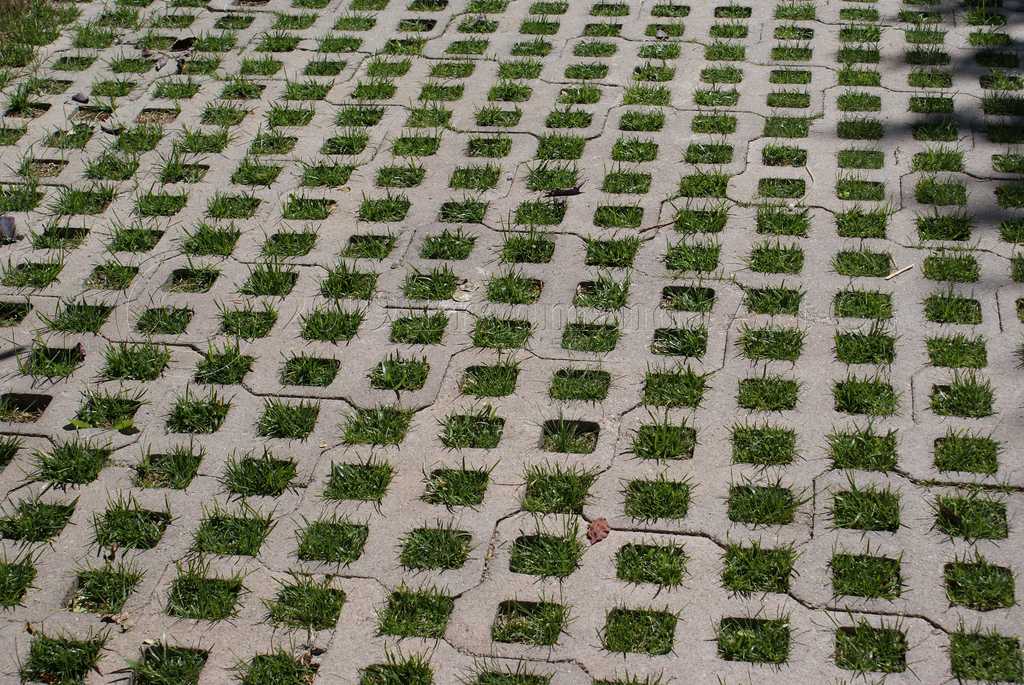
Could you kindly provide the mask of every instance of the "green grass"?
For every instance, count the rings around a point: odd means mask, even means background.
[[[576,292],[573,301],[573,305],[579,307],[587,307],[608,310],[622,308],[628,300],[630,282],[628,278],[618,282],[608,274],[600,274],[596,280],[583,282],[577,285]]]
[[[807,150],[798,147],[779,145],[766,145],[762,150],[762,164],[769,166],[794,166],[799,167],[806,166],[807,158]]]
[[[173,270],[170,279],[165,287],[172,292],[197,293],[208,292],[220,274],[220,270],[209,265],[193,265],[190,258],[188,267]]]
[[[604,628],[600,633],[603,648],[613,652],[638,653],[653,655],[661,655],[670,653],[675,642],[674,635],[678,619],[677,615],[666,610],[642,609],[630,609],[619,606],[608,611]]]
[[[969,632],[962,624],[957,630],[948,634],[950,641],[950,660],[953,677],[966,680],[975,680],[1020,682],[1024,681],[1024,661],[1022,657],[1019,637],[1004,637],[993,629],[984,633],[978,628]]]
[[[230,400],[225,402],[216,393],[212,386],[204,397],[187,388],[184,395],[175,395],[175,403],[168,417],[167,424],[168,433],[210,434],[216,432],[220,427],[224,420],[230,407]]]
[[[235,284],[240,293],[257,296],[283,297],[289,294],[293,288],[298,278],[298,271],[290,267],[278,258],[270,258],[265,261],[248,267],[249,275],[244,284]]]
[[[866,487],[858,487],[850,476],[849,489],[834,493],[830,512],[835,528],[852,529],[866,531],[881,531],[896,532],[900,526],[901,497],[889,487],[881,488],[873,484]]]
[[[327,219],[336,203],[335,200],[324,198],[312,198],[301,195],[290,195],[282,207],[282,215],[285,220],[296,220],[319,221]]]
[[[26,542],[43,542],[51,540],[59,535],[67,524],[77,505],[77,498],[69,502],[59,500],[51,502],[42,502],[37,495],[34,499],[22,499],[0,517],[0,533],[5,539]]]
[[[10,436],[0,438],[0,471],[11,463],[23,444],[21,438]]]
[[[564,513],[571,514],[580,514],[584,505],[588,503],[590,498],[589,491],[597,479],[597,473],[575,466],[564,468],[557,462],[552,465],[541,465],[527,468],[524,474],[526,486],[520,498],[520,504],[525,511],[546,514]]]
[[[700,198],[726,198],[726,192],[731,175],[717,171],[711,171],[700,171],[680,178],[678,192],[680,196]]]
[[[340,362],[333,358],[323,358],[304,355],[297,355],[293,353],[285,362],[282,371],[282,380],[283,384],[311,387],[327,387],[333,382],[340,368]]]
[[[424,309],[424,314],[419,316],[413,315],[397,318],[392,321],[390,338],[392,342],[407,344],[439,344],[443,338],[444,332],[448,323],[448,316],[443,312],[436,312],[428,315]]]
[[[898,559],[881,556],[872,556],[868,547],[867,554],[861,555],[834,553],[829,564],[832,574],[832,591],[836,597],[846,595],[870,598],[887,599],[896,599],[903,593],[905,580],[901,573],[902,554]]]
[[[189,685],[196,685],[209,655],[209,651],[180,647],[174,647],[162,642],[154,644],[148,644],[142,648],[142,661],[126,660],[134,675],[134,682],[147,685],[171,681]]]
[[[225,463],[223,481],[228,492],[242,497],[253,496],[265,496],[276,497],[281,495],[292,485],[292,481],[297,474],[297,466],[294,460],[276,459],[265,446],[262,456],[254,457],[252,452],[239,459],[233,453]]]
[[[93,482],[107,464],[112,452],[109,443],[103,444],[73,438],[59,443],[54,443],[48,451],[35,450],[32,455],[34,470],[31,475],[34,480],[48,483],[63,490],[70,486],[87,484]],[[91,391],[95,394],[86,397],[96,396],[106,398],[118,395],[107,395],[99,391]]]
[[[348,416],[343,431],[344,441],[348,444],[360,444],[379,445],[400,444],[405,437],[412,419],[412,412],[397,406],[379,405],[371,408],[358,408]]]
[[[680,585],[686,575],[687,557],[682,546],[678,546],[672,541],[666,545],[648,544],[627,544],[619,548],[615,556],[616,578],[633,584],[651,583],[663,586]]]
[[[778,481],[767,481],[762,485],[756,485],[753,481],[743,480],[739,485],[731,484],[728,501],[728,513],[730,520],[751,525],[787,525],[793,523],[797,509],[808,500],[789,488],[785,487]]]
[[[175,193],[165,192],[150,192],[137,195],[135,204],[136,212],[142,217],[159,217],[174,216],[184,208],[188,199],[188,192]]]
[[[678,210],[673,227],[675,231],[685,233],[720,233],[726,226],[728,219],[728,209],[724,204],[710,209],[698,210],[687,208]]]
[[[555,190],[573,187],[579,180],[581,172],[575,163],[552,164],[547,159],[539,163],[527,168],[527,189],[532,190]]]
[[[501,602],[498,608],[498,613],[491,628],[491,639],[497,642],[527,644],[550,646],[556,643],[568,620],[568,607],[548,601],[532,602],[524,602],[513,600]]]
[[[974,217],[967,214],[962,210],[957,210],[951,213],[941,214],[935,208],[931,215],[918,214],[916,221],[919,237],[923,240],[946,240],[965,241],[970,239],[974,221]]]
[[[487,366],[471,366],[467,368],[459,384],[460,393],[482,397],[497,397],[506,396],[514,392],[519,372],[518,363],[513,360],[507,360],[503,361],[499,359],[498,364]]]
[[[385,651],[385,663],[375,664],[360,669],[361,676],[358,685],[391,685],[400,683],[410,685],[430,685],[433,681],[433,671],[430,667],[429,659],[415,653],[405,657],[401,653],[395,654]]]
[[[161,454],[154,454],[149,447],[144,452],[143,458],[135,467],[135,483],[142,488],[155,488],[164,487],[181,490],[187,487],[198,472],[198,468],[206,454],[203,448],[190,443],[187,447],[183,445],[175,445],[168,452]]]
[[[833,302],[836,317],[853,318],[862,318],[880,320],[886,320],[892,318],[894,311],[891,294],[877,291],[852,289],[836,293]]]
[[[131,252],[148,252],[153,249],[165,233],[164,231],[141,227],[141,222],[130,225],[118,224],[114,225],[107,245],[110,251],[116,252],[120,251]]]
[[[981,323],[982,319],[980,304],[976,299],[959,296],[951,289],[933,294],[924,300],[926,318],[930,321],[951,324],[970,324],[975,325]]]
[[[513,268],[496,275],[492,275],[486,286],[487,297],[489,301],[494,302],[512,304],[532,304],[538,300],[543,286],[541,281],[527,277],[524,272]]]
[[[156,307],[146,309],[137,314],[136,331],[148,335],[179,335],[184,333],[194,313],[190,308]]]
[[[192,559],[184,566],[176,563],[177,574],[171,585],[164,609],[167,614],[174,617],[189,619],[222,620],[235,615],[238,611],[237,605],[239,596],[244,589],[242,583],[243,575],[237,572],[224,576],[211,576],[211,565],[198,556]]]
[[[893,389],[887,378],[880,375],[865,377],[858,377],[851,374],[845,380],[837,381],[833,386],[834,410],[856,415],[886,416],[895,414],[899,407],[901,394]]]
[[[299,545],[296,554],[300,561],[314,561],[347,565],[357,560],[362,554],[369,532],[368,525],[353,523],[347,518],[342,518],[332,515],[311,522],[303,516],[305,527],[296,531],[296,537]]]
[[[375,290],[378,276],[375,271],[363,272],[340,260],[335,267],[327,269],[326,277],[320,281],[320,293],[325,297],[333,299],[360,299],[367,300],[371,299]]]
[[[203,517],[198,528],[192,532],[193,541],[191,550],[200,554],[237,555],[254,557],[258,555],[259,549],[274,526],[271,515],[264,516],[244,502],[235,516],[216,506],[212,509],[203,506]]]
[[[336,623],[346,599],[345,593],[340,589],[331,586],[332,579],[330,575],[319,581],[309,575],[292,571],[290,575],[290,581],[278,580],[279,588],[274,600],[263,600],[270,622],[276,625],[304,629],[311,631],[332,628]]]
[[[835,656],[837,666],[847,670],[862,672],[903,673],[907,668],[907,659],[906,654],[908,647],[907,634],[898,620],[889,627],[884,621],[881,627],[875,629],[866,618],[861,617],[860,621],[854,626],[837,628],[835,632]]]
[[[589,266],[595,266],[609,268],[622,268],[631,268],[642,241],[636,237],[617,238],[608,240],[601,240],[588,237],[586,241],[586,254],[585,263]]]
[[[565,525],[561,536],[546,533],[524,534],[514,540],[510,552],[509,568],[513,573],[530,574],[546,578],[566,578],[575,571],[585,551],[579,532],[578,524]]]
[[[840,168],[861,169],[881,169],[884,165],[884,153],[879,150],[874,150],[855,148],[840,150],[837,154],[837,163]]]
[[[957,205],[964,205],[967,201],[966,184],[949,179],[940,181],[936,176],[925,176],[918,181],[915,187],[915,195],[918,202],[924,204],[931,204],[940,206]]]
[[[468,469],[464,460],[460,468],[440,468],[424,474],[424,492],[421,499],[431,504],[444,505],[450,509],[459,506],[475,507],[480,505],[483,501],[493,467],[482,469]],[[487,428],[494,426],[490,424]]]
[[[731,592],[745,595],[753,593],[784,593],[789,591],[795,563],[800,554],[796,552],[792,544],[774,548],[762,548],[759,540],[748,547],[735,543],[728,543],[722,556],[722,585]]]
[[[648,367],[645,376],[642,400],[645,405],[669,407],[698,407],[702,401],[704,394],[708,387],[707,376],[680,364],[661,368]]]
[[[928,148],[925,152],[915,153],[913,160],[913,170],[925,171],[929,172],[948,171],[954,172],[963,170],[963,153],[947,146],[941,145],[934,148]]]
[[[995,398],[995,393],[989,381],[979,376],[975,370],[969,369],[965,371],[955,371],[951,383],[932,386],[930,408],[939,416],[960,416],[972,418],[982,418],[994,414],[993,405]]]
[[[623,131],[637,132],[642,131],[648,132],[655,131],[659,131],[663,128],[665,120],[665,114],[658,110],[628,110],[622,113],[619,123],[619,129]]]
[[[926,279],[951,282],[976,282],[980,276],[980,268],[975,257],[968,253],[955,250],[948,251],[942,250],[929,256],[924,260],[923,269]]]
[[[403,287],[403,293],[408,299],[425,300],[446,300],[451,298],[455,291],[457,278],[454,272],[446,264],[426,272],[420,271],[417,267],[413,266],[413,272],[407,275]]]
[[[732,430],[732,454],[734,462],[762,465],[776,465],[792,463],[798,454],[796,446],[797,435],[795,430],[773,426],[766,421],[759,424],[749,425],[733,425]]]
[[[611,382],[610,373],[598,369],[576,368],[565,368],[554,372],[549,392],[551,398],[564,401],[581,401],[598,402],[606,399]]]
[[[792,631],[788,614],[775,619],[749,618],[722,618],[716,633],[719,658],[729,661],[740,661],[756,663],[781,664],[788,661]]]
[[[651,423],[641,423],[632,440],[631,450],[638,458],[663,460],[692,458],[695,445],[697,444],[697,431],[684,420],[679,424],[673,423],[667,411],[663,419],[652,412],[648,412]]]
[[[404,359],[400,354],[396,353],[390,355],[370,370],[369,374],[371,387],[397,391],[407,390],[411,391],[421,389],[425,383],[428,376],[430,367],[425,358],[418,358]]]
[[[119,613],[135,589],[145,576],[145,571],[133,562],[126,563],[121,561],[115,563],[107,561],[102,567],[80,567],[76,572],[76,581],[74,594],[70,602],[71,611],[85,611],[110,615]]]
[[[447,228],[438,236],[428,236],[424,241],[420,257],[428,259],[462,260],[468,258],[477,238],[475,235],[463,232],[462,226],[453,233]]]
[[[763,132],[765,136],[785,138],[805,138],[809,136],[809,132],[812,119],[805,117],[797,117],[773,115],[766,118]]]
[[[34,307],[28,302],[18,302],[2,301],[0,305],[0,327],[10,327],[19,325]],[[41,320],[48,330],[61,330],[53,326],[61,326],[65,321],[58,313],[52,320],[48,317],[41,316]],[[97,327],[102,326],[102,322],[91,321],[89,318],[81,321],[83,326],[99,323]],[[96,332],[83,330],[71,332]],[[68,325],[77,323],[74,319]]]
[[[364,221],[383,222],[402,221],[407,214],[412,202],[403,194],[392,195],[389,191],[383,198],[373,199],[368,197],[364,194],[358,213],[358,219]]]
[[[737,117],[727,114],[699,114],[694,116],[691,125],[691,130],[695,133],[700,133],[724,135],[735,133],[737,125]]]
[[[978,435],[970,431],[948,428],[945,436],[935,440],[934,445],[935,467],[943,471],[956,471],[970,473],[995,473],[999,467],[998,455],[1003,451],[1002,442],[994,440],[988,436]]]
[[[99,156],[87,161],[85,171],[86,177],[94,181],[105,180],[118,181],[127,180],[135,175],[139,165],[138,157],[135,153],[116,152],[112,150],[103,153]],[[72,198],[60,197],[63,202]]]
[[[336,305],[332,307],[316,308],[300,316],[302,335],[306,340],[319,340],[332,342],[347,341],[352,339],[356,335],[365,316],[365,311],[360,310],[352,311],[347,311]]]
[[[498,349],[507,349],[522,348],[526,346],[533,332],[533,328],[529,321],[517,319],[502,319],[494,315],[476,319],[474,324],[472,336],[473,346]]]
[[[62,215],[91,214],[99,214],[105,211],[114,198],[116,193],[114,187],[98,184],[87,190],[67,188],[59,188],[57,198],[50,208],[54,213]]]
[[[384,497],[395,474],[395,469],[386,461],[372,457],[367,460],[361,460],[356,463],[332,463],[331,470],[322,494],[323,498],[333,500],[354,500],[380,502]]]
[[[718,268],[721,245],[716,241],[691,243],[681,242],[674,245],[669,245],[665,258],[665,265],[667,269],[680,273],[690,271],[711,272]]]
[[[17,606],[22,603],[25,595],[36,577],[37,570],[35,564],[36,560],[30,552],[12,559],[5,553],[0,560],[0,579],[2,590],[0,594],[0,606],[7,608]]]
[[[93,269],[85,283],[85,287],[91,290],[127,290],[138,273],[138,267],[131,264],[123,264],[115,258],[96,265]]]
[[[44,288],[58,281],[58,277],[64,267],[64,261],[60,258],[55,260],[36,262],[25,262],[15,265],[9,257],[7,264],[0,273],[0,285],[22,289],[39,289]]]
[[[895,469],[898,461],[897,446],[897,433],[894,428],[883,434],[877,433],[870,423],[861,427],[854,422],[852,430],[833,433],[827,436],[833,467],[843,469],[858,469],[888,472]]]
[[[682,519],[688,514],[692,488],[688,478],[680,481],[670,481],[662,474],[652,480],[634,480],[623,483],[624,511],[627,515],[637,519],[651,521],[663,518],[668,519]]]
[[[858,277],[883,277],[889,274],[893,269],[892,256],[887,252],[880,253],[862,249],[860,250],[848,250],[837,253],[832,261],[832,267],[839,275]]]
[[[276,180],[283,167],[279,165],[267,164],[261,164],[253,158],[247,157],[241,161],[231,177],[232,183],[253,186],[263,186],[270,187]]]
[[[659,328],[655,330],[650,350],[656,354],[702,358],[707,350],[707,328]]]
[[[845,333],[837,332],[834,337],[836,357],[838,361],[848,364],[864,364],[887,365],[892,364],[895,358],[895,346],[896,338],[887,334],[884,328],[875,321],[868,332],[849,332]]]
[[[254,304],[250,303],[238,309],[228,309],[219,304],[221,330],[226,334],[249,340],[254,340],[258,338],[265,338],[273,327],[278,321],[278,310],[265,304],[258,312]]]
[[[453,599],[444,591],[433,587],[416,590],[402,584],[389,594],[386,608],[376,611],[379,623],[378,634],[402,637],[418,637],[432,639],[442,639],[453,608]]]
[[[804,258],[804,251],[797,245],[784,246],[781,242],[766,242],[753,245],[748,263],[752,271],[764,273],[774,273],[797,274],[802,270]]]
[[[263,412],[257,424],[258,434],[264,437],[305,440],[314,429],[320,410],[320,403],[315,401],[301,401],[295,404],[273,398],[265,400]]]
[[[331,163],[333,164],[302,164],[303,173],[301,179],[301,185],[308,187],[341,187],[346,184],[357,165]]]
[[[485,39],[470,39],[468,40],[455,41],[447,47],[444,54],[461,55],[479,55],[484,54],[490,42]]]
[[[171,358],[170,350],[165,346],[148,343],[126,343],[122,342],[115,345],[109,345],[104,349],[103,354],[105,365],[101,373],[107,379],[151,381],[162,375]]]
[[[18,360],[18,369],[22,374],[53,379],[70,376],[82,362],[81,354],[75,349],[47,347],[41,340],[37,340],[27,354]]]
[[[597,425],[589,422],[577,421],[565,419],[561,414],[558,419],[546,421],[541,425],[541,449],[551,452],[583,454],[593,452],[596,446],[599,432]]]
[[[773,359],[784,361],[796,361],[800,356],[802,350],[806,332],[794,327],[772,326],[755,329],[744,323],[742,327],[739,342],[745,357],[752,360]]]
[[[452,524],[448,524],[438,521],[435,528],[425,527],[412,529],[407,536],[398,539],[402,546],[398,561],[404,568],[414,570],[451,570],[462,568],[473,548],[471,533],[454,528]]]
[[[18,670],[23,683],[40,682],[73,685],[84,682],[90,672],[96,669],[109,638],[106,633],[95,634],[91,631],[83,638],[77,638],[68,633],[56,634],[48,634],[39,629],[34,635],[31,641],[27,657],[23,661],[19,660]]]
[[[1000,608],[1008,608],[1016,604],[1014,575],[1011,569],[990,563],[976,550],[973,558],[966,554],[962,558],[958,556],[944,566],[944,575],[946,594],[951,606],[961,606],[978,611],[990,611]]]
[[[246,194],[238,195],[222,195],[218,192],[206,203],[206,215],[215,219],[248,219],[254,216],[260,203],[260,199]]]
[[[92,521],[95,543],[102,548],[113,549],[122,548],[147,550],[157,546],[171,520],[170,510],[161,511],[145,510],[131,494],[125,497],[119,493],[117,500],[108,500],[105,511],[101,514],[94,514]]]
[[[782,411],[795,409],[799,390],[799,382],[777,376],[771,377],[766,375],[762,377],[745,378],[739,381],[738,404],[741,408],[759,411]]]
[[[847,91],[837,96],[837,107],[842,111],[881,111],[882,104],[880,96],[858,91]]]
[[[561,341],[563,349],[590,352],[607,352],[613,350],[617,344],[621,333],[617,319],[611,319],[604,322],[589,322],[579,318],[575,321],[566,322]]]
[[[765,204],[757,210],[757,232],[761,234],[794,236],[805,237],[809,231],[811,214],[807,208],[798,210],[780,205]]]

